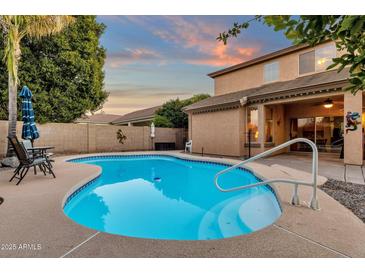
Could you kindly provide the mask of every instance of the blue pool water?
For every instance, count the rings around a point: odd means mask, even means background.
[[[273,223],[281,214],[281,208],[272,189],[266,185],[231,193],[222,193],[214,186],[214,174],[228,167],[221,164],[191,161],[168,156],[151,156],[97,157],[72,160],[76,162],[96,165],[102,167],[102,174],[87,186],[68,197],[63,210],[67,216],[76,222],[90,228],[109,233],[142,238],[188,240],[202,240],[226,238],[250,233],[263,228]],[[220,182],[225,187],[232,187],[256,182],[260,180],[247,170],[237,169],[222,176]]]

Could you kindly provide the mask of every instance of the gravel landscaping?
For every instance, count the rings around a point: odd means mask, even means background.
[[[319,187],[325,192],[343,205],[349,209],[358,217],[365,223],[365,185],[354,184],[352,183],[348,183],[331,179],[329,179],[326,183]]]

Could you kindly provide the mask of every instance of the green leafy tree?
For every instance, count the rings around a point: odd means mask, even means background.
[[[100,46],[99,40],[105,28],[104,24],[96,23],[96,16],[76,16],[73,24],[59,34],[37,40],[24,38],[21,43],[22,59],[19,65],[19,77],[21,85],[26,84],[32,91],[36,121],[41,123],[50,122],[70,122],[80,117],[88,111],[93,112],[100,109],[108,95],[105,91],[103,86],[104,76],[103,67],[106,54],[104,48]],[[0,119],[6,119],[7,115],[5,99],[7,95],[5,91],[7,85],[6,80],[0,72],[0,105],[5,107],[0,108]]]
[[[350,66],[350,75],[349,80],[350,84],[348,88],[354,94],[360,90],[365,90],[365,16],[361,15],[357,16],[337,15],[325,16],[278,16],[256,16],[252,19],[242,23],[234,23],[232,28],[225,32],[219,34],[216,40],[223,41],[225,45],[230,37],[236,37],[240,34],[242,30],[247,29],[252,21],[259,21],[271,27],[276,31],[284,31],[287,38],[291,40],[296,44],[307,43],[312,46],[316,45],[324,41],[329,40],[335,41],[337,49],[344,53],[339,57],[333,59],[333,64],[327,69],[337,67],[339,72],[346,66]]]
[[[8,96],[8,119],[9,123],[8,128],[8,136],[14,137],[16,133],[17,113],[17,90],[19,82],[18,75],[18,68],[22,53],[21,46],[22,39],[37,39],[54,34],[59,32],[73,21],[73,17],[69,16],[41,16],[37,15],[31,16],[9,15],[2,15],[0,18],[0,27],[3,34],[3,60],[6,65],[7,72]],[[11,156],[12,154],[9,145],[8,146],[7,156]]]
[[[169,128],[173,128],[174,126],[172,122],[170,122],[170,121],[167,117],[159,115],[155,115],[154,119],[153,121],[155,126],[158,127]]]
[[[177,99],[171,100],[165,103],[160,109],[156,111],[154,122],[156,127],[166,127],[183,128],[187,128],[188,124],[188,114],[184,113],[182,109],[187,106],[194,103],[207,98],[211,96],[207,94],[199,94],[184,100]]]
[[[179,99],[175,99],[167,102],[158,110],[156,111],[156,115],[159,116],[166,118],[166,120],[170,122],[172,126],[170,127],[174,127],[178,128],[183,127],[184,123],[184,114],[182,110],[184,106],[183,101]]]

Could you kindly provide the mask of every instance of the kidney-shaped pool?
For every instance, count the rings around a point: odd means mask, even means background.
[[[102,168],[101,175],[78,189],[68,196],[64,205],[64,211],[67,216],[81,225],[104,232],[126,236],[145,238],[177,240],[204,240],[226,238],[250,233],[266,227],[276,221],[281,216],[281,208],[274,191],[270,186],[260,186],[231,193],[220,192],[214,185],[214,175],[228,166],[227,165],[210,162],[180,159],[176,157],[161,155],[119,155],[117,156],[99,156],[74,159],[69,161],[96,165]],[[237,169],[221,176],[220,183],[226,187],[232,187],[254,183],[260,181],[251,171],[243,169]]]

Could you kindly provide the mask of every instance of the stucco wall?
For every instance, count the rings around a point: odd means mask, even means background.
[[[214,79],[214,87],[215,95],[220,95],[250,88],[255,87],[262,85],[263,80],[261,76],[263,75],[263,65],[259,64],[254,66],[239,70],[219,76]]]
[[[204,148],[204,153],[209,154],[232,156],[241,156],[248,155],[248,150],[245,138],[246,138],[245,133],[245,107],[240,108],[220,111],[195,114],[190,114],[189,119],[189,134],[193,141],[193,153],[201,153],[202,147]],[[284,106],[282,105],[273,106],[273,140],[276,146],[286,141],[285,134],[285,121]],[[251,155],[257,154],[272,147],[266,147],[263,142],[262,144],[254,144],[251,150]]]
[[[264,84],[263,77],[263,69],[265,64],[277,61],[279,62],[279,81],[285,81],[292,80],[299,77],[299,54],[313,50],[313,48],[306,48],[262,63],[260,63],[225,74],[214,78],[214,83],[215,95],[219,95],[256,87],[260,86]],[[314,47],[317,48],[323,47],[333,42],[329,42]]]
[[[193,142],[193,153],[201,153],[203,148],[205,154],[212,154],[232,156],[240,156],[243,152],[243,137],[244,139],[243,120],[244,115],[242,107],[228,110],[196,114],[191,116],[191,132],[190,132]]]
[[[85,153],[116,151],[151,150],[153,145],[150,136],[150,127],[136,127],[105,125],[83,124],[61,123],[46,123],[48,124],[37,125],[41,135],[39,139],[35,140],[35,146],[55,146],[54,152],[61,154]],[[184,129],[156,128],[156,136],[153,142],[171,142],[175,143],[177,149],[183,149],[185,136],[186,133]],[[6,152],[7,121],[0,121],[0,156],[4,156]],[[118,129],[122,129],[123,133],[127,136],[127,140],[121,145],[116,138],[116,133]],[[17,134],[20,139],[21,136],[22,121],[17,124]]]

